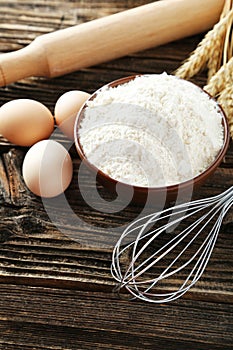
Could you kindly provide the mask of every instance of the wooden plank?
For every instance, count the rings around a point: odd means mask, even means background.
[[[173,349],[232,349],[232,315],[233,311],[232,306],[221,304],[192,301],[182,301],[157,307],[154,305],[118,299],[111,294],[106,295],[99,292],[95,293],[72,291],[65,291],[54,289],[19,287],[12,285],[0,285],[0,329],[1,333],[0,344],[5,349],[11,349],[14,344],[20,350],[24,345],[24,349],[89,349],[94,347],[98,349],[137,349],[166,348]]]
[[[77,227],[77,221],[70,221],[69,209],[58,205],[58,201],[52,201],[47,210],[55,212],[62,227],[62,233],[51,223],[43,206],[43,202],[31,194],[24,185],[21,174],[21,167],[24,151],[12,149],[2,155],[2,204],[9,203],[1,208],[2,214],[0,225],[5,238],[0,250],[0,258],[1,282],[8,282],[27,283],[31,285],[57,286],[79,288],[81,282],[82,288],[103,290],[103,286],[110,287],[114,285],[110,272],[110,264],[112,247],[107,248],[104,244],[106,232],[115,240],[110,228],[131,220],[140,209],[131,205],[125,211],[112,215],[90,209],[80,198],[80,194],[76,185],[77,177],[76,171],[73,181],[67,192],[67,197],[72,208],[81,219],[86,219],[88,230],[82,227],[83,221]],[[208,298],[229,303],[233,302],[233,293],[232,270],[233,260],[232,247],[229,234],[232,229],[232,220],[226,219],[209,265],[202,279],[187,297],[199,299]],[[221,192],[224,188],[222,182],[224,177],[224,187],[230,186],[232,179],[232,170],[228,168],[220,168],[195,197],[202,197]],[[83,247],[77,242],[85,242],[88,234],[88,242],[94,249]],[[75,169],[79,162],[78,158],[75,158]],[[112,203],[106,202],[110,208]],[[70,237],[74,237],[76,241],[72,241]],[[88,180],[86,185],[88,190],[89,185]],[[6,168],[8,173],[3,173]],[[107,199],[105,191],[103,193]]]

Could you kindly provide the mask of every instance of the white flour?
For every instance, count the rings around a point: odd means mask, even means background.
[[[164,73],[160,75],[152,75],[140,76],[128,83],[112,88],[102,88],[93,101],[89,101],[79,132],[81,144],[86,155],[90,162],[114,179],[134,185],[155,187],[176,184],[189,179],[199,174],[213,162],[223,143],[223,128],[221,122],[222,118],[217,104],[212,100],[195,85]]]

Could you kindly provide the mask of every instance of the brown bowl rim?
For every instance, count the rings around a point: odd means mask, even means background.
[[[173,185],[158,187],[147,187],[132,185],[115,179],[111,177],[98,168],[87,159],[84,152],[79,139],[78,132],[81,121],[83,117],[83,112],[87,106],[87,102],[93,100],[96,96],[100,90],[104,88],[113,87],[126,83],[134,79],[139,76],[147,76],[152,74],[135,74],[137,75],[132,75],[111,81],[95,91],[88,99],[83,105],[78,113],[75,121],[74,132],[74,139],[76,148],[79,155],[81,159],[89,169],[106,180],[115,185],[119,182],[122,186],[133,188],[135,191],[148,193],[146,192],[150,191],[157,192],[165,191],[170,192],[174,192],[178,190],[186,188],[202,181],[210,175],[221,163],[226,153],[229,146],[230,139],[229,128],[225,112],[219,103],[206,91],[197,85],[189,81],[192,84],[199,88],[203,92],[209,96],[216,104],[221,114],[224,133],[223,145],[221,149],[215,159],[203,172],[191,179]],[[176,77],[177,79],[181,78]]]

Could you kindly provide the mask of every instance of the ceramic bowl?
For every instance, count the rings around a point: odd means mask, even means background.
[[[229,145],[229,129],[225,114],[221,107],[218,105],[222,118],[222,122],[224,133],[224,139],[222,147],[212,164],[207,169],[197,176],[187,181],[170,186],[158,187],[146,187],[134,186],[115,180],[103,172],[91,163],[90,163],[85,154],[79,139],[79,129],[81,121],[82,121],[87,104],[85,103],[81,109],[76,119],[74,133],[75,145],[78,153],[81,159],[90,170],[95,173],[98,181],[109,191],[114,194],[116,194],[116,187],[121,190],[122,193],[127,193],[131,192],[133,187],[133,196],[132,201],[137,204],[144,205],[147,200],[153,203],[158,203],[165,200],[166,203],[170,203],[176,200],[179,193],[179,198],[186,197],[190,197],[190,193],[205,182],[214,172],[223,160]],[[106,85],[109,87],[114,87],[128,82],[137,76],[130,76],[112,82]],[[94,100],[99,90],[90,96],[89,100]]]

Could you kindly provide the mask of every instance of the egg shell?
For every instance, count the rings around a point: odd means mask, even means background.
[[[74,140],[74,126],[77,115],[82,106],[91,95],[87,93],[82,91],[77,90],[73,90],[65,93],[58,99],[55,106],[54,113],[56,123],[61,130],[69,139]]]
[[[24,180],[28,188],[36,195],[47,198],[54,197],[65,191],[68,187],[72,179],[73,171],[73,167],[71,158],[67,150],[59,143],[53,140],[43,140],[32,146],[27,153],[24,159],[22,170]]]
[[[37,101],[28,99],[18,99],[5,103],[0,109],[0,133],[10,142],[20,146],[30,146],[39,141],[45,139],[49,138],[54,129],[54,119],[51,113],[48,108],[41,103]]]

